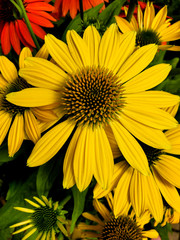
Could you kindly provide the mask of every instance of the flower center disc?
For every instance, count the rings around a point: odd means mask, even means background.
[[[142,233],[141,229],[136,225],[138,224],[129,218],[130,217],[121,216],[116,219],[114,218],[110,221],[105,224],[103,231],[99,240],[104,240],[102,239],[109,240],[142,240]]]
[[[34,213],[33,213],[31,217],[35,226],[38,230],[40,232],[47,232],[51,230],[56,224],[57,219],[57,215],[55,211],[51,208],[47,206],[44,207],[36,208]]]
[[[13,13],[13,7],[14,7],[12,3],[9,1],[5,0],[1,0],[0,3],[0,20],[4,20],[6,22],[14,20]]]
[[[137,46],[141,46],[141,47],[145,45],[154,43],[155,44],[159,45],[161,43],[157,34],[157,33],[151,30],[140,30],[137,32],[136,39],[136,44]]]
[[[77,124],[86,124],[93,125],[97,124],[106,123],[111,119],[114,119],[121,109],[123,104],[122,96],[123,88],[119,82],[117,76],[107,69],[99,67],[88,67],[75,74],[70,75],[64,87],[62,98],[63,102],[62,104],[66,115],[77,122]]]
[[[26,107],[21,107],[13,104],[9,102],[6,100],[6,96],[8,93],[20,91],[20,90],[31,87],[31,85],[27,83],[24,79],[20,78],[17,78],[14,82],[10,83],[6,88],[0,89],[0,110],[7,112],[13,116],[19,113],[22,114],[23,114],[26,109],[30,109]]]

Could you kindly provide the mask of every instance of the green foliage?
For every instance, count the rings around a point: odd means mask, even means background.
[[[163,228],[159,223],[155,228],[158,232],[162,240],[169,240],[168,233],[171,232],[172,232],[171,226],[168,222]]]
[[[88,188],[84,191],[82,192],[81,193],[75,185],[73,188],[72,186],[72,190],[74,202],[74,207],[72,215],[72,221],[70,231],[71,234],[73,231],[77,220],[82,213],[84,209],[85,199],[86,201],[86,196],[88,189]]]

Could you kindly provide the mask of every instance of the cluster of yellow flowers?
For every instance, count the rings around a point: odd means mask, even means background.
[[[174,218],[179,222],[180,206],[180,197],[176,188],[180,188],[180,168],[179,159],[171,155],[180,155],[180,126],[175,118],[179,106],[180,96],[152,89],[165,80],[171,70],[171,65],[162,63],[149,67],[157,52],[162,49],[179,50],[177,46],[167,45],[161,43],[175,40],[180,37],[179,22],[170,26],[170,21],[166,20],[167,8],[162,8],[156,16],[153,5],[149,3],[146,8],[144,17],[139,7],[138,16],[138,23],[134,16],[130,23],[121,17],[116,17],[117,24],[112,24],[105,32],[102,37],[94,26],[87,26],[82,38],[73,30],[68,31],[66,37],[67,44],[48,33],[45,37],[45,44],[34,57],[28,47],[23,48],[19,56],[19,68],[5,56],[0,56],[0,145],[4,141],[7,135],[9,157],[14,155],[20,148],[25,139],[33,141],[35,145],[27,161],[28,167],[37,167],[51,160],[68,141],[68,144],[63,164],[63,187],[68,189],[76,185],[80,192],[84,191],[90,184],[94,176],[97,183],[94,189],[94,207],[102,216],[104,220],[89,213],[83,213],[84,217],[97,223],[96,225],[79,224],[71,239],[81,238],[116,239],[135,239],[139,240],[154,237],[158,237],[158,233],[153,229],[147,231],[143,230],[144,225],[154,218],[156,223],[169,222]],[[64,212],[58,210],[58,204],[54,204],[43,196],[42,199],[34,197],[37,203],[27,200],[35,209],[18,208],[16,209],[32,214],[29,220],[15,224],[10,227],[26,226],[14,232],[16,234],[31,228],[33,229],[25,235],[24,240],[36,232],[39,233],[35,239],[54,239],[58,229],[70,238],[67,228],[69,223],[65,220]],[[106,197],[109,209],[97,199]],[[167,211],[166,204],[173,210],[164,216]]]

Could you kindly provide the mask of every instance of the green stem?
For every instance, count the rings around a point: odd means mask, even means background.
[[[130,22],[134,12],[135,8],[138,3],[137,4],[137,0],[130,0],[130,2],[128,10],[127,17],[126,16],[127,21],[129,21]]]
[[[83,6],[83,0],[79,0],[80,12],[80,16],[82,21],[84,21],[84,17]]]
[[[19,17],[22,18],[22,11],[18,4],[13,0],[10,0],[13,5],[15,6],[19,13]]]
[[[22,11],[22,14],[26,24],[32,37],[35,44],[37,48],[38,51],[40,48],[39,44],[35,35],[32,28],[29,20],[27,16],[26,11],[22,2],[22,0],[17,0],[18,3]]]

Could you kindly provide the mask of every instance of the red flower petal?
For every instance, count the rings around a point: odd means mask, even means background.
[[[32,28],[34,33],[35,33],[35,35],[44,40],[44,36],[46,35],[46,32],[39,26],[37,24],[31,23]]]
[[[19,55],[21,50],[20,41],[15,28],[14,23],[15,22],[10,22],[10,40],[13,47],[16,53]]]
[[[54,7],[51,5],[45,2],[34,2],[32,3],[27,5],[26,7],[26,11],[30,12],[34,10],[51,11],[50,12],[54,10]]]
[[[29,17],[30,22],[32,22],[36,24],[41,26],[51,28],[55,26],[49,21],[49,20],[45,18],[31,13],[27,13],[28,19]]]
[[[28,28],[23,20],[17,20],[18,25],[19,29],[20,32],[22,36],[29,45],[33,47],[36,47],[29,31]]]
[[[46,12],[42,11],[38,11],[34,10],[35,11],[31,11],[31,13],[36,15],[41,16],[45,18],[55,22],[56,20],[52,15]]]
[[[3,29],[1,33],[1,45],[3,53],[6,55],[10,52],[11,48],[10,37],[10,31],[9,22],[6,22],[4,25]]]

